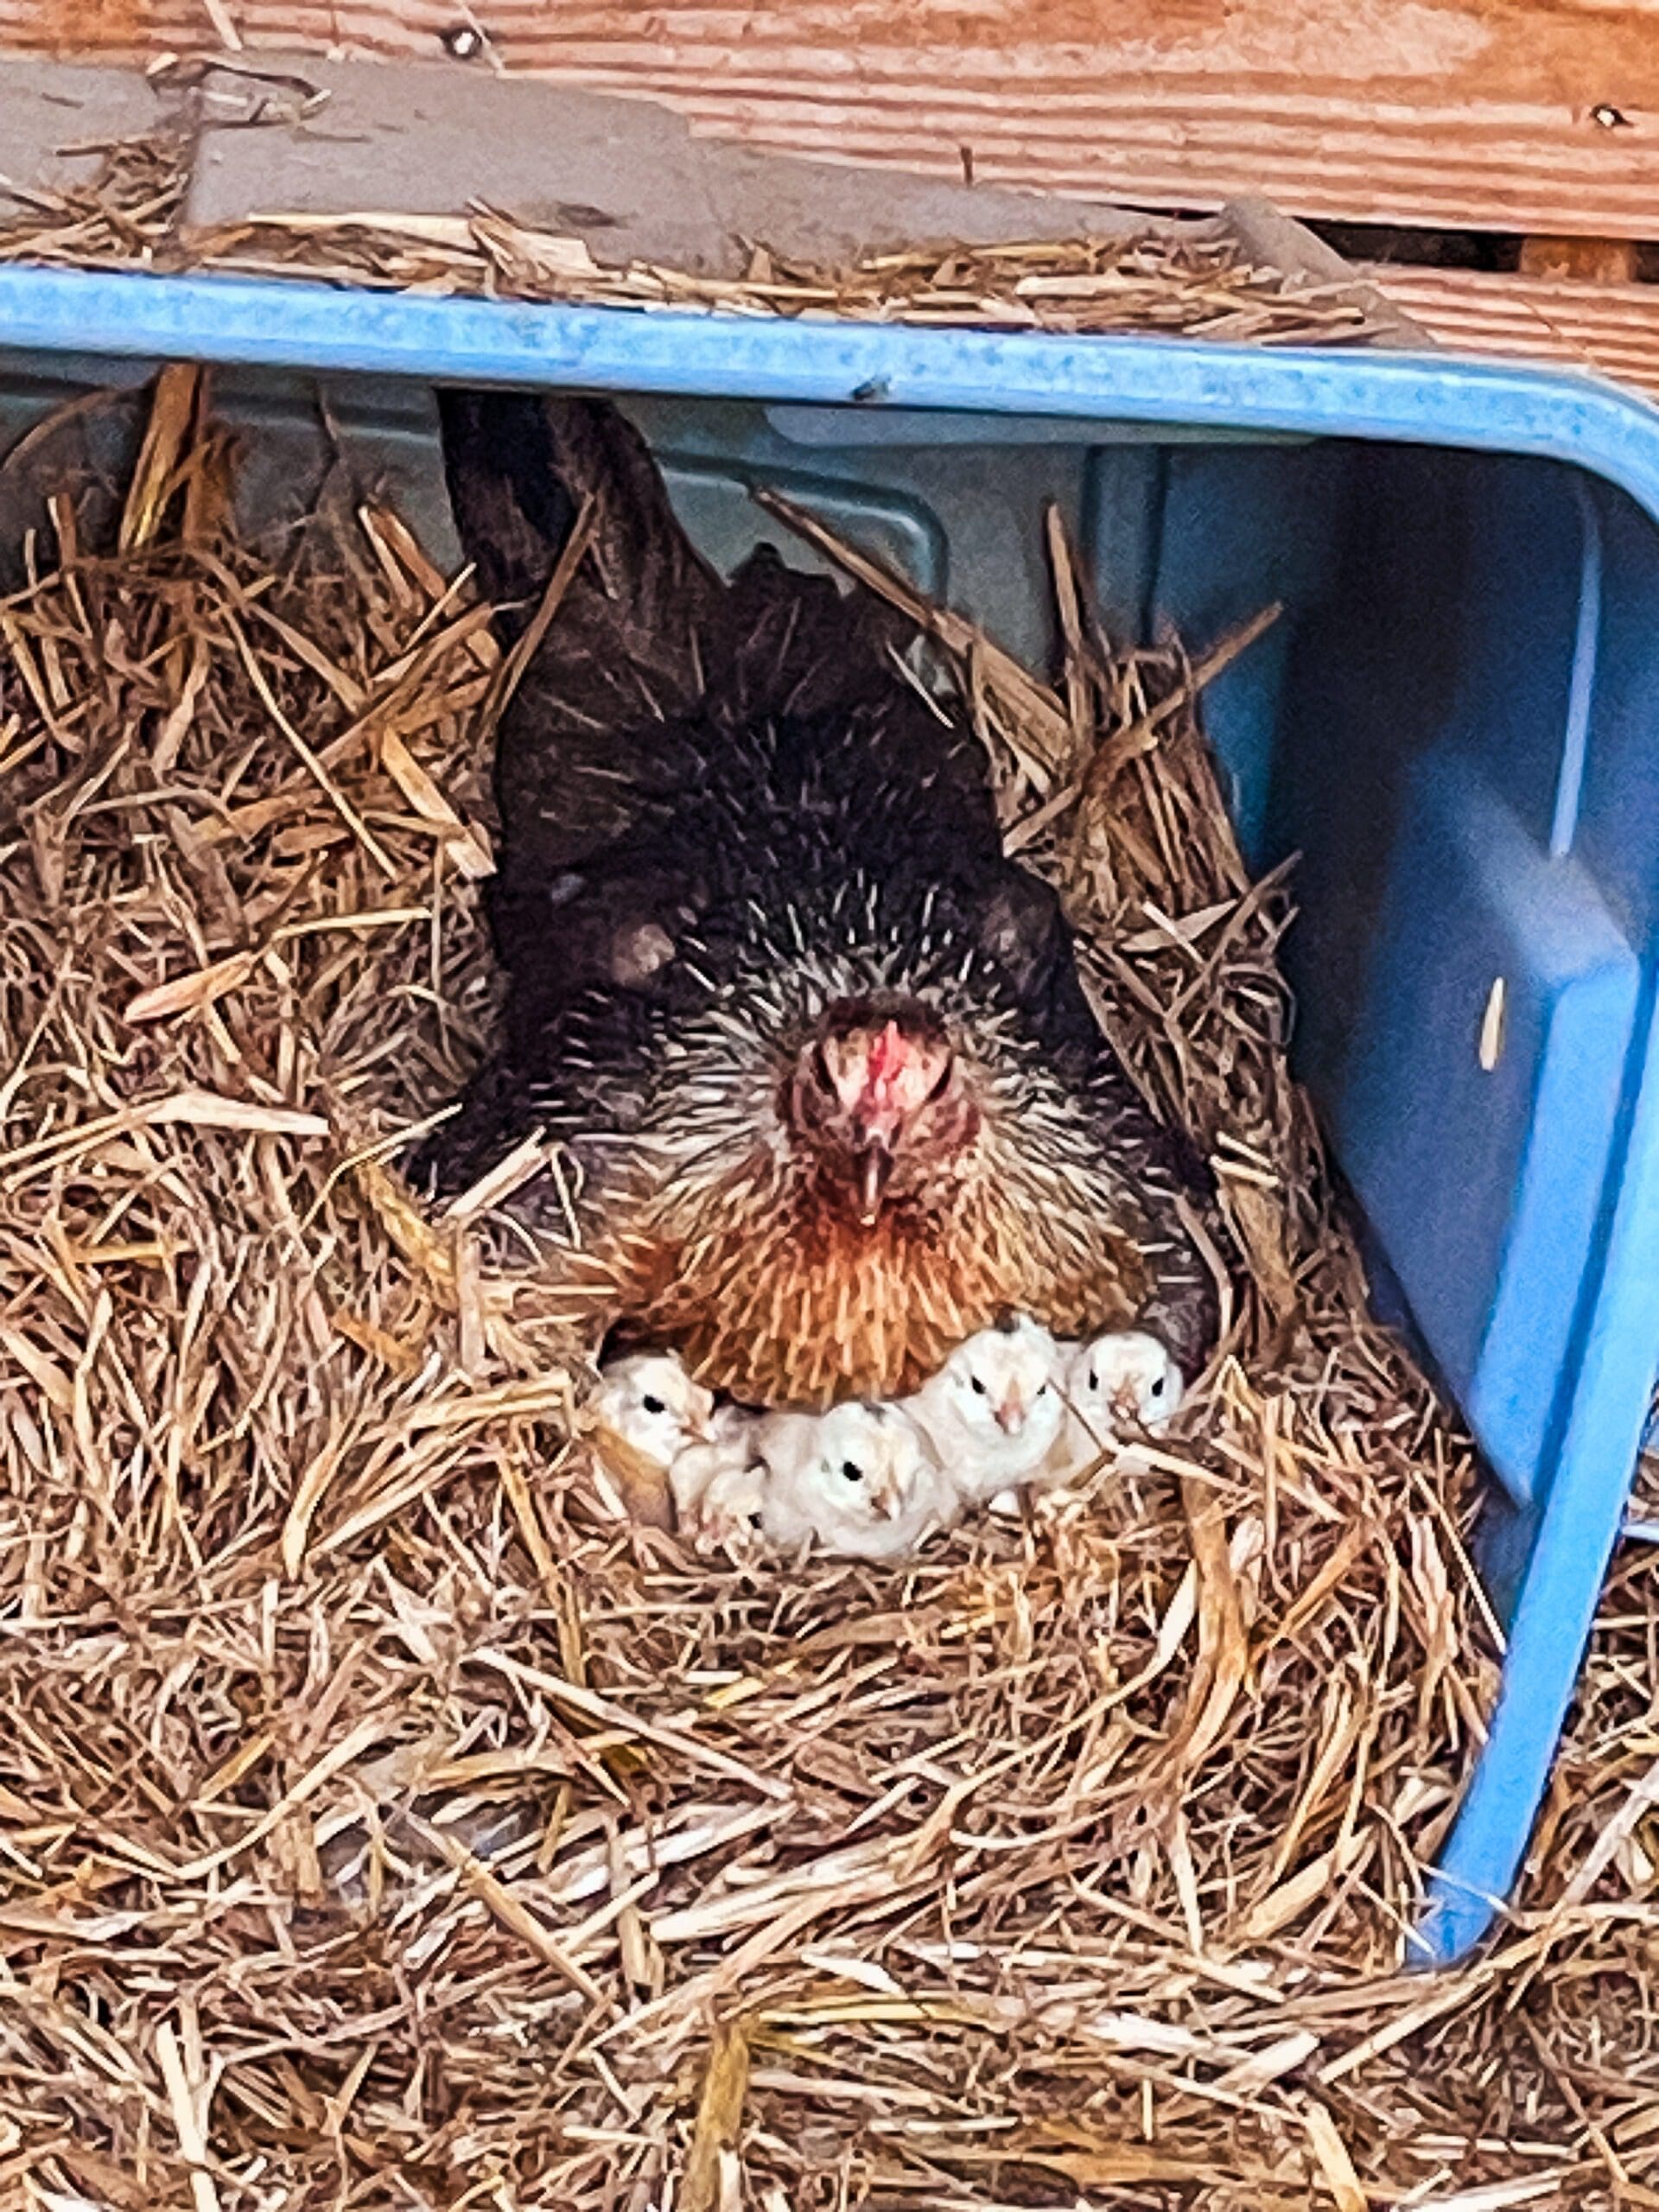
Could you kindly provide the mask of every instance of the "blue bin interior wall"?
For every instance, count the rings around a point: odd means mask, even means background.
[[[1522,1502],[1547,1488],[1603,1270],[1607,1225],[1651,1014],[1659,919],[1659,532],[1626,496],[1554,463],[1334,440],[1184,438],[1097,424],[658,400],[632,402],[694,537],[724,567],[764,537],[798,563],[813,558],[749,499],[753,482],[775,484],[1039,664],[1052,643],[1043,511],[1056,502],[1085,551],[1109,629],[1142,637],[1171,620],[1197,651],[1274,599],[1281,621],[1211,688],[1206,710],[1248,855],[1258,867],[1294,852],[1300,921],[1288,950],[1300,1011],[1297,1052],[1347,1173],[1428,1349],[1511,1494]],[[394,499],[443,564],[457,557],[442,489],[431,395],[418,385],[238,371],[220,377],[221,406],[251,429],[241,493],[251,520],[276,518],[315,497],[336,441],[361,479]],[[76,383],[137,382],[144,365],[61,364],[59,376],[0,357],[0,446]],[[1630,1285],[1624,1300],[1631,1435],[1659,1354],[1659,1299]],[[1479,1065],[1483,1014],[1503,980],[1503,1046],[1494,1068]],[[113,473],[124,459],[118,423],[95,457]]]
[[[1300,1065],[1321,1103],[1335,1148],[1433,1354],[1510,1492],[1522,1501],[1546,1486],[1599,1271],[1648,1007],[1659,815],[1653,791],[1655,647],[1631,612],[1650,604],[1656,534],[1625,497],[1553,463],[1335,442],[1304,456],[1184,453],[1173,457],[1159,590],[1173,618],[1198,639],[1239,616],[1250,531],[1262,549],[1255,569],[1287,602],[1275,671],[1240,665],[1211,700],[1210,729],[1236,774],[1240,822],[1258,864],[1294,851],[1300,920],[1288,952],[1301,1010]],[[1479,1055],[1495,985],[1503,989],[1500,1052],[1490,1068]],[[1614,731],[1643,773],[1608,775]]]

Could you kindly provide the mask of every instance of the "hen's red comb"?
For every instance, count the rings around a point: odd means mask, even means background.
[[[912,1055],[909,1043],[895,1021],[889,1020],[872,1041],[867,1060],[868,1073],[872,1083],[878,1085],[891,1082],[907,1064]]]

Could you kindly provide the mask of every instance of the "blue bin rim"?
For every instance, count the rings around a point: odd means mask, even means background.
[[[11,350],[374,374],[438,383],[563,386],[640,394],[1039,416],[1429,444],[1546,458],[1586,469],[1620,486],[1659,523],[1659,406],[1612,383],[1576,370],[1474,359],[1453,353],[1232,346],[1192,339],[992,330],[425,296],[293,280],[13,266],[0,270],[0,344]]]

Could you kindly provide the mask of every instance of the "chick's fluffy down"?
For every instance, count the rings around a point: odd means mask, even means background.
[[[929,1534],[955,1519],[960,1498],[934,1460],[920,1433],[900,1408],[854,1402],[821,1415],[781,1414],[766,1417],[759,1426],[756,1446],[766,1471],[762,1511],[762,1530],[771,1544],[791,1549],[810,1541],[826,1551],[866,1559],[894,1559],[914,1552]]]

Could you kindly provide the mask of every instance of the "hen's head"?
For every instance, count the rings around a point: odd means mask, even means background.
[[[943,1022],[931,1009],[912,999],[839,1000],[829,1007],[801,1048],[785,1090],[785,1117],[797,1141],[807,1150],[837,1201],[865,1227],[874,1224],[886,1203],[919,1197],[969,1149],[980,1123]]]

